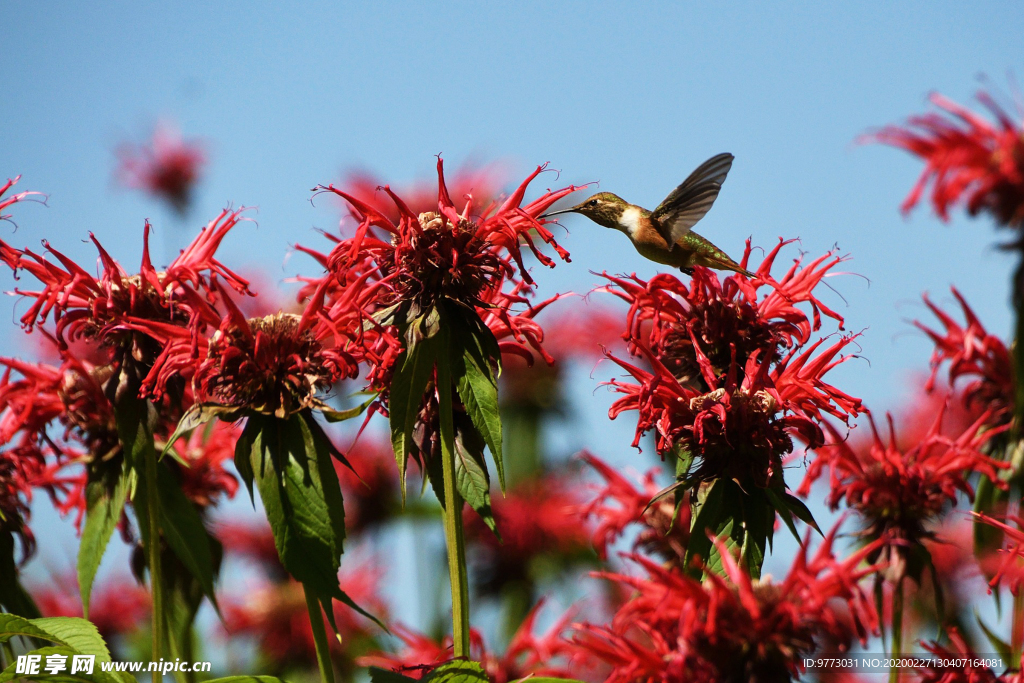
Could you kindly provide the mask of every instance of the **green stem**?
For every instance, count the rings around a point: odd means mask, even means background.
[[[897,582],[893,595],[892,618],[892,643],[890,656],[893,661],[890,670],[889,683],[898,683],[900,676],[900,667],[896,661],[902,656],[902,639],[904,604],[904,593],[903,578]]]
[[[152,599],[152,662],[160,661],[164,637],[165,618],[163,600],[161,559],[160,550],[160,521],[159,498],[157,483],[158,456],[154,448],[148,448],[146,453],[145,474],[146,499],[148,522],[148,545],[146,549],[150,575]],[[153,683],[161,683],[164,674],[154,670],[153,675]]]
[[[448,367],[442,362],[437,364],[437,390],[438,394],[444,495],[444,521],[452,599],[454,656],[469,658],[470,654],[469,609],[469,599],[462,514],[463,500],[456,487],[455,474],[454,429],[452,410],[451,381]]]
[[[6,658],[4,662],[4,666],[5,670],[10,665],[15,663],[16,659],[13,648],[10,643],[10,641],[3,642],[3,651]]]
[[[334,673],[329,651],[329,643],[327,638],[321,606],[317,598],[305,584],[303,584],[306,603],[315,643],[316,655],[322,683],[334,683]]]
[[[1013,614],[1011,638],[1011,666],[1019,665],[1024,649],[1024,592],[1020,592],[1014,597],[1013,604]]]

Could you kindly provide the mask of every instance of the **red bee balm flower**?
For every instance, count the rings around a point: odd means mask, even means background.
[[[812,290],[842,258],[827,254],[801,269],[799,259],[779,282],[770,277],[771,266],[784,242],[780,243],[760,265],[754,280],[738,274],[723,278],[709,269],[696,267],[689,286],[670,274],[656,275],[650,282],[606,276],[612,283],[606,290],[630,302],[626,337],[632,351],[643,355],[653,368],[650,372],[610,355],[640,384],[611,381],[610,385],[626,396],[613,404],[610,417],[635,409],[639,416],[634,447],[649,428],[657,430],[657,452],[664,454],[681,445],[700,463],[690,476],[694,482],[727,477],[765,487],[772,478],[781,475],[782,457],[793,449],[791,435],[797,435],[811,447],[822,444],[820,422],[824,413],[844,419],[860,412],[860,402],[823,381],[826,372],[846,359],[841,353],[854,337],[842,337],[816,356],[825,339],[810,343],[811,333],[820,328],[822,312],[842,323],[842,318],[819,301]],[[814,317],[795,307],[800,301],[808,304]],[[757,291],[768,284],[771,290],[761,298]],[[749,241],[742,263],[746,266],[750,253]]]
[[[530,612],[511,639],[503,655],[489,651],[479,633],[474,630],[471,635],[471,659],[480,662],[489,680],[495,683],[508,683],[530,676],[565,678],[571,675],[565,665],[556,660],[569,652],[569,646],[559,635],[565,627],[565,619],[560,620],[542,636],[534,636],[534,622],[544,602],[539,602]],[[417,680],[421,679],[438,666],[452,659],[452,648],[450,639],[440,643],[424,635],[399,626],[391,629],[406,647],[400,654],[377,653],[361,658],[357,663],[361,666],[371,666],[398,671]]]
[[[215,259],[215,252],[229,230],[242,220],[241,211],[230,212],[225,210],[205,227],[191,244],[162,272],[154,269],[148,249],[149,223],[145,225],[141,268],[137,275],[128,275],[91,234],[102,264],[102,274],[97,278],[46,243],[46,249],[60,262],[59,266],[28,250],[17,250],[0,241],[0,259],[16,272],[26,270],[45,286],[41,291],[15,291],[21,295],[36,300],[21,319],[22,326],[29,329],[53,316],[58,341],[63,345],[82,337],[113,345],[123,336],[127,320],[143,320],[156,325],[180,326],[219,323],[220,319],[207,302],[218,276],[239,292],[249,293],[248,283]],[[160,350],[151,341],[135,351],[151,360]]]
[[[949,385],[954,386],[962,377],[973,380],[964,388],[964,405],[991,412],[991,427],[1004,425],[1011,419],[1014,402],[1015,380],[1009,350],[999,338],[989,333],[959,292],[953,287],[952,292],[962,310],[966,324],[960,324],[925,296],[923,301],[939,320],[945,329],[941,331],[932,329],[919,322],[913,323],[931,338],[936,345],[931,360],[932,372],[925,389],[933,391],[937,374],[944,363],[949,362]]]
[[[869,545],[843,561],[832,555],[834,529],[809,559],[806,539],[785,579],[777,584],[769,577],[754,581],[741,569],[724,547],[719,547],[726,576],[710,574],[701,582],[642,557],[632,557],[647,573],[643,578],[610,573],[599,574],[632,593],[607,625],[574,624],[575,659],[585,663],[602,662],[611,668],[604,683],[699,681],[710,683],[737,681],[789,681],[801,671],[803,659],[827,642],[830,647],[847,647],[856,633],[863,643],[867,633],[877,628],[877,616],[868,597],[858,586],[858,581],[874,568],[857,567],[876,545]]]
[[[653,468],[644,477],[640,491],[618,472],[590,453],[583,453],[581,458],[599,473],[606,485],[590,503],[581,509],[583,517],[596,519],[597,525],[593,534],[593,544],[602,558],[606,557],[608,546],[622,536],[627,526],[638,523],[642,528],[634,543],[634,548],[656,554],[667,562],[682,567],[689,538],[690,518],[690,505],[683,504],[677,515],[673,498],[667,495],[655,500],[662,490],[654,481],[659,469]]]
[[[941,433],[944,409],[939,414],[928,433],[916,444],[905,450],[899,449],[893,421],[889,415],[889,444],[883,441],[871,418],[872,442],[862,448],[855,448],[829,424],[830,443],[820,451],[820,457],[830,470],[830,492],[827,502],[835,510],[843,503],[860,514],[866,526],[863,535],[872,540],[881,539],[890,564],[890,572],[894,581],[905,575],[907,557],[918,548],[923,540],[933,537],[926,524],[937,519],[947,506],[956,504],[958,491],[973,499],[973,491],[966,479],[968,473],[979,472],[996,481],[998,469],[1006,466],[981,452],[981,448],[998,430],[978,432],[990,415],[983,415],[955,439]]]
[[[206,160],[205,150],[197,141],[183,140],[179,131],[171,124],[161,123],[155,129],[150,143],[145,145],[123,144],[115,151],[120,160],[115,175],[120,183],[129,188],[145,190],[152,195],[168,202],[180,214],[187,212],[193,188],[199,179]]]
[[[909,212],[918,202],[930,182],[932,186],[931,200],[934,210],[944,220],[948,220],[950,207],[964,201],[971,216],[986,210],[1002,225],[1020,228],[1024,222],[1024,126],[1011,118],[987,92],[980,92],[976,97],[996,119],[995,125],[939,94],[933,94],[930,99],[942,112],[911,117],[906,126],[888,126],[863,138],[867,142],[878,142],[903,149],[925,160],[926,166],[919,180],[902,204],[902,211]]]
[[[398,223],[371,205],[334,186],[323,188],[347,200],[360,221],[354,236],[338,243],[326,260],[329,271],[328,304],[344,298],[349,288],[365,288],[368,281],[377,283],[375,298],[361,302],[366,313],[383,325],[364,338],[364,344],[370,350],[371,376],[380,387],[387,386],[388,369],[400,350],[400,343],[385,327],[393,321],[402,326],[445,300],[475,310],[499,339],[510,336],[517,346],[538,348],[542,334],[532,319],[536,309],[524,314],[511,313],[511,306],[523,304],[533,282],[523,262],[521,243],[525,243],[540,263],[552,267],[555,262],[536,247],[533,234],[553,247],[561,258],[568,261],[568,253],[558,246],[540,215],[557,201],[577,188],[571,187],[548,193],[523,206],[527,186],[544,168],[539,167],[500,205],[492,204],[474,221],[475,208],[471,197],[461,211],[456,210],[444,181],[443,166],[439,159],[437,211],[417,215],[387,187],[383,188],[398,209]],[[389,338],[382,344],[378,335],[383,333]]]
[[[979,522],[989,525],[998,529],[1004,534],[1008,542],[1006,548],[1001,548],[996,556],[997,560],[991,563],[995,565],[990,584],[994,588],[1004,582],[1013,595],[1019,595],[1024,584],[1024,526],[1024,517],[1016,516],[1006,517],[1005,521],[980,513],[973,513]],[[987,563],[988,557],[981,561]],[[1006,522],[1013,522],[1012,526]]]

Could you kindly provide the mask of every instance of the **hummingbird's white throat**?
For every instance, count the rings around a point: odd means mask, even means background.
[[[627,233],[630,237],[634,237],[639,229],[641,216],[640,209],[635,206],[630,206],[623,211],[618,220],[619,225],[623,232]]]

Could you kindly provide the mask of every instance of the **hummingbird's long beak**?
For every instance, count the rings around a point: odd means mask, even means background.
[[[578,207],[570,207],[565,209],[549,212],[542,215],[538,218],[549,218],[549,217],[568,213],[575,212]]]

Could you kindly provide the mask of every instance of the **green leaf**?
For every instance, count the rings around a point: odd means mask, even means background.
[[[157,485],[160,501],[160,526],[168,545],[202,587],[203,591],[218,611],[214,587],[216,573],[212,553],[212,545],[217,542],[210,536],[197,509],[185,495],[173,473],[165,466],[158,466],[157,475]]]
[[[375,667],[370,667],[368,671],[371,683],[407,683],[417,680],[405,676],[396,672]]]
[[[261,438],[263,425],[262,416],[250,415],[247,419],[244,429],[236,442],[234,457],[235,467],[239,474],[249,493],[251,502],[255,505],[254,496],[254,474],[251,455],[258,447],[256,441]]]
[[[444,319],[451,322],[448,338],[449,355],[452,378],[468,416],[490,450],[496,466],[501,490],[505,490],[505,477],[502,450],[502,429],[498,401],[497,384],[491,366],[501,361],[497,343],[489,329],[480,322],[475,312],[463,315],[457,312]]]
[[[491,506],[490,485],[488,473],[483,458],[483,441],[470,425],[467,429],[457,430],[454,446],[456,486],[461,496],[477,513],[491,530],[500,538]]]
[[[1004,662],[1012,661],[1012,649],[1010,644],[1002,639],[987,627],[975,608],[975,618],[980,628],[992,646],[994,651],[999,654]]]
[[[782,494],[782,499],[792,513],[806,524],[817,531],[820,535],[825,536],[814,519],[812,514],[802,500],[787,491]]]
[[[413,447],[413,432],[427,387],[431,380],[438,350],[437,336],[422,339],[419,343],[409,346],[396,361],[389,397],[389,409],[392,444],[400,472],[400,480],[403,502],[406,496],[406,473],[408,457]]]
[[[123,469],[113,486],[101,479],[88,481],[85,490],[86,505],[85,522],[82,529],[81,540],[77,561],[78,581],[83,608],[83,617],[88,618],[91,591],[98,568],[101,562],[110,539],[123,513],[128,490],[128,473]]]
[[[251,466],[282,564],[291,575],[315,594],[335,630],[331,599],[339,600],[380,624],[378,620],[357,606],[340,588],[337,577],[345,537],[343,500],[328,446],[311,430],[307,420],[313,419],[308,414],[300,413],[284,419],[267,416],[249,418],[258,431],[252,438]]]
[[[771,488],[767,488],[765,493],[775,510],[796,539],[798,543],[802,541],[794,522],[794,517],[792,512],[777,491]]]
[[[466,660],[453,660],[440,665],[434,669],[428,678],[429,683],[489,683],[488,677],[479,663]]]
[[[48,682],[67,683],[136,683],[136,679],[127,672],[104,672],[101,667],[97,656],[91,675],[83,672],[70,673],[70,668],[73,656],[87,653],[83,653],[72,647],[61,645],[40,648],[27,653],[27,655],[39,655],[41,659],[39,666],[40,675],[26,678],[25,674],[17,673],[17,661],[13,662],[0,673],[0,683],[15,680],[44,680]],[[66,670],[54,675],[45,673],[46,657],[53,655],[62,655],[65,659]]]
[[[19,573],[15,557],[15,543],[13,531],[0,531],[0,576],[5,577],[0,582],[0,606],[8,611],[25,618],[35,618],[41,616],[38,608],[28,593],[23,587],[18,579]]]
[[[329,423],[335,423],[348,420],[356,417],[360,415],[376,400],[378,395],[374,394],[371,398],[352,408],[340,411],[331,408],[325,404],[318,408],[319,411]]]
[[[166,455],[172,448],[179,438],[191,432],[196,428],[215,418],[220,418],[232,420],[238,412],[238,408],[234,407],[211,403],[198,403],[192,405],[184,414],[180,420],[174,432],[164,445],[161,456]]]
[[[721,517],[725,490],[727,482],[721,480],[717,480],[698,491],[694,513],[691,520],[691,532],[684,559],[684,568],[688,571],[695,571],[698,578],[701,572],[692,568],[692,564],[695,558],[699,557],[706,563],[709,558],[712,545],[707,533],[712,530],[717,536],[720,530],[719,518]]]
[[[260,675],[238,675],[218,678],[205,681],[204,683],[288,683],[285,679],[272,676]]]
[[[1009,499],[1009,491],[998,488],[991,479],[982,475],[977,484],[973,509],[975,513],[998,514]],[[975,555],[979,557],[995,552],[1003,546],[1004,532],[997,527],[985,523],[976,517],[973,523],[973,531]]]
[[[72,648],[78,653],[95,655],[98,661],[104,662],[111,661],[109,652],[95,625],[85,619],[76,617],[54,617],[26,619],[10,614],[0,614],[0,642],[7,642],[14,636],[26,637],[49,641]]]
[[[740,563],[752,578],[759,578],[766,553],[766,545],[772,534],[775,519],[774,510],[768,502],[763,489],[753,488],[750,493],[740,498],[741,510],[740,524],[734,526],[734,531],[738,528],[741,532],[740,549]]]

